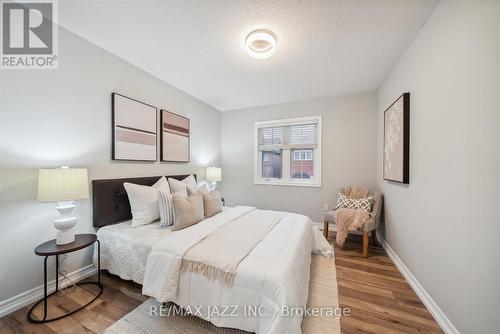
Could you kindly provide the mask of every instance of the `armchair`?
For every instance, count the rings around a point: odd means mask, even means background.
[[[373,195],[374,199],[374,203],[372,211],[369,219],[358,232],[363,232],[363,256],[366,257],[368,256],[368,245],[370,234],[371,234],[374,244],[377,245],[376,234],[376,230],[379,225],[381,214],[382,209],[383,197],[381,193],[373,191],[369,191],[369,195]],[[324,232],[325,238],[328,238],[329,223],[336,224],[336,210],[333,210],[325,212],[324,228]],[[345,189],[341,189],[341,193],[345,194]]]

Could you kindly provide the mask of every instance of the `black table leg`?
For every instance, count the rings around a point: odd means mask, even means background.
[[[32,305],[27,315],[28,321],[31,323],[44,323],[58,320],[75,313],[83,309],[89,305],[94,301],[101,295],[103,291],[103,287],[101,283],[100,268],[100,243],[98,239],[97,242],[98,261],[97,265],[98,273],[98,278],[97,282],[93,281],[89,282],[79,282],[74,285],[96,285],[99,289],[95,297],[86,304],[81,306],[78,308],[70,311],[58,317],[48,318],[48,299],[59,291],[59,255],[61,254],[56,254],[53,252],[49,255],[42,254],[36,254],[39,255],[44,256],[44,294],[43,299],[40,299],[39,301]],[[49,294],[48,289],[47,265],[48,257],[52,255],[56,255],[56,277],[55,282],[56,286],[54,291]],[[43,302],[43,319],[33,319],[33,312],[36,307]],[[92,243],[88,245],[89,247]]]
[[[48,309],[47,302],[47,297],[48,299],[47,292],[47,262],[48,256],[45,256],[44,263],[44,313],[43,320],[46,320],[47,318],[47,307]]]
[[[58,292],[59,290],[58,275],[59,277],[59,255],[56,255],[56,273],[55,284],[56,290],[54,291]]]

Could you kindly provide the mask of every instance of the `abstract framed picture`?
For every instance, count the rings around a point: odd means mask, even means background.
[[[384,141],[383,174],[384,180],[399,182],[405,184],[409,184],[410,142],[410,93],[404,93],[392,104],[384,111]]]
[[[186,163],[190,161],[190,122],[189,118],[164,110],[160,110],[161,137],[160,142],[160,160],[164,162],[182,162]]]
[[[153,162],[157,160],[157,108],[153,106],[117,93],[112,93],[112,159],[116,160]]]

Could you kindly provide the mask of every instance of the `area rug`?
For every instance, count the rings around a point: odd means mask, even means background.
[[[155,299],[150,298],[104,331],[104,334],[181,334],[185,333],[196,334],[238,334],[249,333],[240,330],[221,328],[215,326],[209,322],[195,316],[174,314],[169,316],[155,317],[148,316],[151,305],[161,306]],[[310,287],[309,292],[308,307],[320,307],[339,308],[335,262],[335,259],[330,259],[317,255],[312,255]],[[303,334],[315,334],[322,333],[335,334],[340,333],[340,322],[338,317],[325,315],[321,316],[309,316],[305,315],[302,324],[302,330]]]

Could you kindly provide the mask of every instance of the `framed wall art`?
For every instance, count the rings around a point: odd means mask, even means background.
[[[410,93],[404,93],[392,104],[384,111],[384,125],[383,176],[384,180],[409,184],[410,142]]]
[[[112,160],[143,161],[153,162],[157,160],[157,108],[150,105],[117,93],[112,93]]]
[[[186,163],[190,161],[190,122],[189,118],[164,110],[160,110],[161,137],[160,142],[161,146],[160,153],[160,160],[166,162],[182,162]]]

